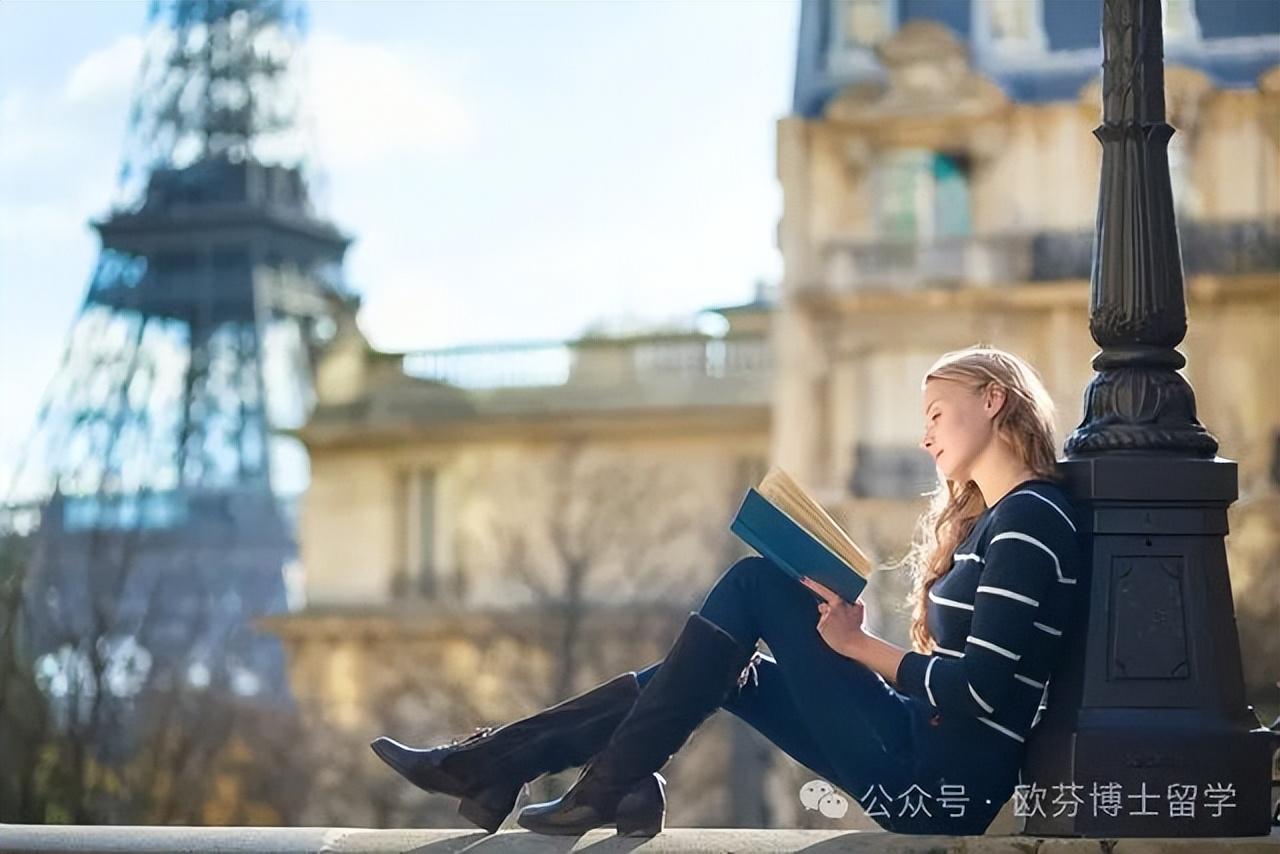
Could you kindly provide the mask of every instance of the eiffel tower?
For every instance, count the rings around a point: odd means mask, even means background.
[[[350,322],[358,299],[343,286],[342,263],[350,239],[317,214],[311,202],[294,61],[305,27],[303,8],[291,0],[187,0],[150,4],[148,45],[135,92],[116,205],[108,216],[94,223],[102,248],[56,375],[48,390],[12,489],[36,495],[25,584],[27,646],[51,698],[72,724],[105,690],[124,707],[146,689],[224,690],[252,702],[289,702],[283,652],[277,640],[253,628],[254,617],[287,609],[285,570],[296,554],[287,484],[305,480],[305,459],[296,441],[279,432],[304,421],[312,402],[312,366],[340,323]]]

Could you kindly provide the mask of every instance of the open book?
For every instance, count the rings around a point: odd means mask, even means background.
[[[860,596],[873,569],[871,562],[857,544],[839,527],[825,510],[784,470],[774,466],[757,486],[749,489],[730,527],[731,532],[798,581],[802,575],[815,579],[852,604]]]

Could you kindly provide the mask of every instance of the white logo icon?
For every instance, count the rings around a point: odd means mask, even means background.
[[[848,809],[848,801],[844,796],[834,790],[833,786],[825,781],[815,779],[803,785],[799,793],[801,803],[808,810],[816,810],[828,818],[839,818],[844,816]]]

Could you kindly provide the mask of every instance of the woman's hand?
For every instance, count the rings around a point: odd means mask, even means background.
[[[820,616],[817,625],[817,630],[825,642],[835,651],[851,659],[858,660],[860,652],[868,635],[863,629],[864,605],[860,600],[850,604],[824,585],[807,577],[802,577],[802,582],[826,601],[817,605]]]

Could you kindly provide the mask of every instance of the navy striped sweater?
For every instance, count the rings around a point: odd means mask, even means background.
[[[1032,479],[1016,485],[978,518],[971,533],[954,551],[951,567],[928,591],[927,623],[936,643],[931,655],[908,651],[897,668],[896,681],[899,691],[922,700],[941,713],[971,715],[1011,739],[1023,743],[1038,721],[1048,695],[1048,683],[1072,615],[1083,560],[1074,509],[1064,492],[1052,480]]]

